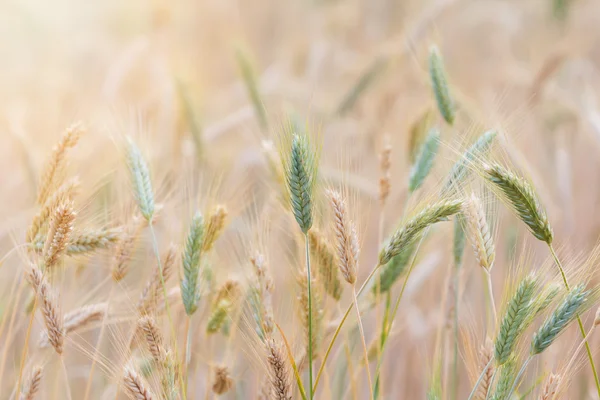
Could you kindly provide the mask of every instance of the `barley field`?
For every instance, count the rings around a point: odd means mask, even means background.
[[[426,399],[431,400],[600,399],[600,284],[599,280],[600,128],[600,4],[593,0],[275,0],[76,1],[4,0],[0,10],[0,400],[299,399]]]

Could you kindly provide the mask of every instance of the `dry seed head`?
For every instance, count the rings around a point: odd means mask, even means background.
[[[232,388],[234,383],[230,376],[228,368],[225,366],[219,366],[215,368],[215,376],[212,387],[213,392],[219,395],[223,394],[227,392]]]
[[[289,364],[280,345],[273,339],[269,339],[266,341],[267,359],[269,367],[271,387],[271,399],[278,400],[292,400],[292,392],[290,378],[291,374]]]
[[[130,399],[135,400],[152,400],[156,398],[150,391],[145,384],[142,379],[132,367],[126,366],[124,373],[123,382],[127,393]]]
[[[308,340],[312,341],[313,358],[315,360],[322,336],[323,326],[323,306],[322,299],[318,290],[315,290],[317,282],[312,277],[311,285],[313,289],[311,294],[312,304],[312,336],[309,336],[309,321],[310,315],[308,311],[308,303],[307,272],[305,268],[297,277],[299,288],[297,299],[299,316],[302,322],[303,336],[306,340],[306,350],[308,350]]]
[[[131,185],[132,183],[134,197],[142,215],[149,223],[152,219],[155,209],[154,195],[148,166],[140,150],[131,138],[127,136],[127,155],[126,159],[130,175]]]
[[[176,258],[177,248],[174,244],[171,244],[167,253],[163,258],[162,265],[162,279],[161,281],[161,271],[157,265],[150,279],[143,290],[137,305],[138,311],[141,315],[149,314],[155,309],[162,290],[162,280],[164,280],[165,284],[167,283],[172,273]]]
[[[493,356],[494,352],[493,343],[491,339],[487,337],[484,345],[481,346],[479,353],[479,357],[478,361],[479,371],[483,371],[483,370],[489,363]],[[491,364],[486,371],[479,385],[475,396],[475,400],[485,400],[489,389],[492,382],[492,377],[494,373],[494,368]]]
[[[356,275],[359,253],[359,246],[357,232],[354,224],[349,217],[346,208],[346,203],[342,196],[339,192],[332,190],[327,191],[331,203],[334,214],[334,230],[336,238],[336,244],[340,271],[347,282],[353,286],[356,281]]]
[[[161,333],[159,328],[153,318],[149,316],[145,316],[140,319],[138,323],[143,333],[147,343],[149,351],[153,358],[157,362],[162,362],[164,358],[165,352],[164,345],[164,341]]]
[[[444,119],[449,125],[453,125],[455,118],[455,106],[449,90],[448,83],[441,55],[437,46],[433,45],[430,49],[429,56],[429,73],[434,93],[440,113]]]
[[[206,252],[211,250],[215,242],[221,234],[224,229],[228,215],[228,211],[224,205],[218,205],[212,212],[209,216],[206,224],[205,233],[203,241],[202,251]]]
[[[536,238],[551,245],[553,238],[553,232],[545,212],[541,206],[537,196],[532,186],[524,179],[514,174],[498,164],[484,166],[484,172],[487,179],[491,182],[504,194],[514,210],[519,217],[528,227],[531,232]]]
[[[27,378],[24,383],[20,393],[19,400],[34,400],[35,396],[39,390],[41,382],[42,376],[42,366],[35,366],[32,370]]]
[[[449,217],[459,212],[462,206],[462,201],[458,200],[452,200],[448,201],[444,201],[428,206],[419,213],[408,220],[402,227],[395,231],[379,254],[379,265],[385,265],[395,256],[399,254],[402,250],[414,242],[425,229],[435,223],[448,220]]]
[[[64,315],[64,327],[65,335],[79,331],[87,327],[94,322],[102,320],[106,314],[107,310],[107,303],[99,303],[81,307]],[[46,332],[42,332],[39,343],[39,347],[43,348],[49,345],[48,337]]]
[[[91,230],[79,232],[71,235],[71,239],[66,249],[66,255],[75,255],[89,253],[99,249],[103,249],[115,244],[120,240],[123,231],[122,228],[105,228],[97,230]]]
[[[72,202],[65,202],[57,207],[53,214],[44,246],[43,254],[46,268],[50,269],[56,264],[64,252],[68,244],[73,227],[73,223],[76,213],[74,212]]]
[[[58,354],[62,354],[64,341],[65,330],[63,324],[63,319],[61,315],[60,310],[49,286],[41,271],[35,267],[30,267],[28,273],[27,277],[36,292],[47,331],[48,340]]]
[[[391,178],[390,171],[391,167],[391,163],[390,159],[392,147],[391,147],[389,135],[386,134],[384,137],[384,144],[379,156],[380,162],[380,168],[379,195],[380,204],[383,206],[385,204],[390,192],[390,188],[391,186],[390,182]]]
[[[259,333],[264,337],[270,336],[274,329],[272,300],[273,282],[267,272],[266,263],[263,255],[257,252],[249,258],[256,274],[256,283],[253,297],[250,298],[253,302],[255,317],[258,324]]]
[[[68,128],[63,136],[54,148],[50,159],[46,165],[40,179],[38,189],[37,204],[41,206],[41,205],[45,204],[48,199],[57,185],[57,176],[64,163],[65,156],[67,149],[74,147],[77,143],[83,131],[81,124],[77,123]]]
[[[487,270],[491,269],[493,265],[495,257],[495,250],[493,241],[482,204],[476,194],[472,194],[464,203],[463,212],[466,218],[467,231],[477,258],[479,265]]]
[[[314,228],[309,231],[309,242],[312,255],[316,262],[318,267],[319,280],[323,285],[324,291],[337,301],[340,301],[342,290],[336,258],[332,249],[325,237],[316,229]]]
[[[140,218],[135,218],[131,226],[126,227],[115,247],[115,251],[111,271],[113,280],[117,282],[121,281],[126,275],[135,247],[138,238],[145,224]]]
[[[538,400],[552,400],[556,393],[558,388],[558,384],[560,381],[560,376],[556,374],[551,373],[545,383],[540,396]]]

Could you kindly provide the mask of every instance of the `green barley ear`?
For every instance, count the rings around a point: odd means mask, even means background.
[[[433,122],[434,112],[432,108],[427,108],[413,123],[410,128],[408,148],[408,153],[410,164],[414,164],[427,134],[431,127]]]
[[[373,294],[377,296],[377,292],[384,293],[390,290],[399,277],[403,274],[414,252],[416,246],[417,240],[414,241],[404,248],[386,264],[382,268],[379,274],[379,285],[373,285],[372,290]]]
[[[196,213],[191,222],[182,258],[183,270],[183,276],[181,282],[181,291],[182,299],[186,313],[190,316],[196,311],[200,295],[198,281],[201,255],[204,232],[204,221],[201,213]]]
[[[430,49],[429,56],[429,72],[432,86],[440,114],[449,125],[453,125],[455,118],[455,105],[453,100],[450,95],[448,84],[442,57],[437,46],[433,45]]]
[[[417,190],[422,184],[432,168],[439,146],[440,136],[440,131],[434,127],[429,132],[416,158],[416,160],[411,169],[409,181],[409,190],[411,193]]]
[[[207,334],[213,334],[219,331],[224,325],[227,319],[230,310],[232,306],[231,300],[227,299],[221,299],[216,305],[209,318],[207,325]]]
[[[526,224],[531,232],[536,238],[551,245],[553,238],[553,232],[545,212],[540,204],[537,196],[532,186],[524,179],[518,176],[497,164],[491,165],[486,165],[484,168],[485,177],[499,189],[504,194],[514,210],[522,221]]]
[[[284,166],[287,184],[292,208],[295,218],[304,234],[308,232],[312,226],[313,220],[313,192],[317,171],[317,164],[316,151],[311,147],[306,135],[302,135],[294,134],[292,140],[291,147],[287,161],[284,158]]]
[[[569,292],[563,301],[545,321],[535,334],[532,342],[530,352],[532,356],[541,353],[551,345],[561,332],[574,320],[584,307],[590,291],[585,291],[584,285],[579,285]]]
[[[141,213],[147,221],[151,221],[155,207],[153,190],[148,166],[140,150],[131,138],[127,136],[127,163],[134,192],[134,196]]]
[[[356,103],[360,98],[373,84],[380,75],[384,72],[388,62],[387,58],[379,57],[373,61],[365,72],[363,72],[355,83],[344,96],[337,109],[336,114],[342,116],[351,111]]]
[[[492,396],[492,400],[510,400],[509,394],[510,395],[513,384],[516,377],[516,359],[511,357],[500,369],[500,375],[495,391],[494,395]]]
[[[514,294],[507,306],[505,314],[501,322],[498,334],[495,342],[494,357],[498,365],[503,365],[508,361],[516,346],[519,335],[521,334],[531,312],[532,301],[538,285],[536,280],[531,275],[521,281]]]
[[[497,135],[496,131],[491,130],[483,133],[467,150],[453,166],[448,176],[448,179],[445,185],[445,191],[464,180],[469,172],[469,164],[486,153],[490,148],[494,139]]]
[[[394,257],[416,240],[423,231],[432,224],[443,221],[447,221],[449,217],[457,213],[461,210],[462,204],[462,200],[451,200],[449,201],[442,201],[426,207],[419,213],[407,221],[402,227],[395,231],[379,254],[379,265],[385,265]]]
[[[236,58],[240,72],[256,114],[260,127],[265,131],[268,127],[268,121],[266,111],[263,103],[261,97],[258,86],[258,80],[250,59],[247,54],[240,49],[236,49]]]
[[[464,254],[464,250],[466,242],[466,237],[464,229],[464,214],[460,213],[455,216],[454,222],[453,248],[453,256],[454,264],[457,268],[461,266]]]

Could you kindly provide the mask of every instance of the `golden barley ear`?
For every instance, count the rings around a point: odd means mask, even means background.
[[[107,313],[107,303],[99,303],[81,307],[70,312],[64,316],[64,330],[66,335],[80,331],[84,329],[95,322],[101,321]],[[47,347],[50,343],[46,332],[42,332],[39,342],[39,348]]]
[[[465,217],[468,236],[471,242],[477,259],[480,266],[488,271],[492,268],[495,258],[495,249],[494,244],[483,207],[478,197],[473,193],[465,202],[463,209],[463,213]]]
[[[271,399],[278,400],[291,400],[292,396],[291,379],[291,375],[290,366],[281,346],[273,339],[269,339],[265,342],[267,353],[267,360],[269,368],[271,388]]]
[[[339,192],[332,190],[327,191],[334,214],[334,229],[336,240],[336,244],[338,256],[339,268],[345,280],[352,285],[356,282],[356,277],[359,252],[359,246],[357,233],[354,223],[350,219],[346,207],[346,201]]]
[[[28,376],[23,385],[18,400],[33,400],[39,391],[41,383],[42,377],[42,366],[35,366],[31,371]]]
[[[76,214],[73,208],[73,202],[67,202],[58,206],[54,212],[50,224],[43,250],[45,268],[49,270],[56,265],[61,257],[65,253],[73,228],[73,224]]]
[[[157,399],[148,388],[146,384],[143,380],[138,374],[132,366],[127,366],[124,372],[123,381],[128,397],[133,400],[152,400]]]
[[[234,384],[233,380],[230,375],[229,370],[227,366],[217,366],[215,369],[215,375],[212,386],[212,389],[215,394],[219,395],[223,394],[227,392],[232,388]]]

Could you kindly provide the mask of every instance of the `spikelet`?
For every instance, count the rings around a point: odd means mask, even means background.
[[[213,382],[212,388],[213,392],[219,395],[223,394],[229,391],[233,386],[233,381],[230,376],[228,368],[225,366],[217,366],[215,369],[215,376]]]
[[[440,135],[440,131],[434,127],[429,132],[424,142],[421,147],[414,163],[412,166],[410,173],[408,186],[411,193],[420,188],[428,174],[430,173],[432,167],[439,147]]]
[[[270,399],[275,400],[292,400],[292,391],[290,379],[291,374],[289,365],[281,347],[274,339],[269,339],[266,341],[267,359],[270,374],[271,390],[271,395]]]
[[[236,49],[236,59],[247,91],[255,111],[256,117],[258,120],[260,127],[265,131],[268,127],[268,121],[266,111],[260,95],[257,78],[248,56],[245,52],[240,49]]]
[[[446,75],[441,55],[437,46],[434,45],[430,47],[428,65],[429,63],[429,72],[433,90],[440,113],[444,119],[449,125],[453,125],[455,118],[455,107],[454,102],[450,94]]]
[[[399,254],[402,250],[416,240],[419,235],[428,227],[435,223],[442,221],[446,221],[449,217],[459,212],[462,206],[462,202],[458,200],[453,200],[449,201],[444,201],[428,206],[416,215],[408,220],[402,227],[395,231],[379,254],[379,265],[385,265],[395,256]]]
[[[154,195],[148,166],[140,150],[131,138],[127,136],[127,163],[129,171],[131,183],[133,187],[134,198],[143,217],[150,223],[152,219],[155,209]]]
[[[312,226],[313,220],[313,192],[317,171],[317,160],[316,155],[310,145],[306,135],[302,135],[294,134],[289,153],[289,159],[283,159],[286,180],[293,214],[301,230],[305,234],[309,231]]]
[[[28,279],[37,294],[47,332],[48,340],[58,354],[62,354],[64,341],[65,331],[62,317],[54,296],[46,280],[39,269],[35,267],[31,267],[28,271]]]
[[[18,400],[34,400],[35,396],[39,390],[41,382],[42,376],[42,366],[35,366],[31,371],[29,375],[23,384]]]
[[[148,281],[141,294],[137,306],[138,312],[142,315],[149,314],[156,309],[157,303],[162,289],[161,272],[157,265],[149,281]],[[167,283],[172,273],[175,262],[177,247],[172,243],[167,253],[163,258],[162,265],[162,273],[165,284]]]
[[[322,335],[322,325],[323,315],[322,300],[318,290],[312,290],[312,337],[309,336],[309,318],[308,305],[307,274],[306,270],[303,270],[303,272],[297,276],[297,280],[299,287],[297,299],[298,301],[298,307],[299,317],[301,321],[304,334],[303,335],[306,341],[306,356],[308,356],[308,340],[311,340],[313,350],[312,359],[316,358]],[[313,288],[316,288],[316,283],[313,277],[311,284]]]
[[[229,313],[233,305],[229,299],[224,298],[219,301],[214,307],[207,324],[207,334],[213,334],[218,332],[222,328],[225,323]]]
[[[452,167],[449,174],[444,188],[448,190],[460,184],[467,176],[470,171],[469,167],[471,163],[479,158],[488,152],[497,134],[493,129],[485,132],[480,136],[477,139],[465,152],[461,157]]]
[[[485,400],[489,389],[492,382],[492,378],[494,371],[493,365],[490,365],[486,371],[479,385],[475,396],[475,400]],[[478,365],[481,372],[488,365],[493,356],[494,351],[492,339],[486,338],[485,344],[481,346],[479,354],[479,361]]]
[[[124,370],[123,382],[127,393],[130,399],[135,400],[153,400],[156,398],[148,388],[145,384],[142,379],[132,367],[128,366]]]
[[[408,148],[408,153],[410,164],[414,164],[424,139],[432,124],[434,113],[432,108],[427,108],[415,121],[411,126],[410,130]]]
[[[500,372],[494,395],[492,396],[492,400],[510,400],[509,396],[511,393],[512,388],[516,375],[516,362],[515,358],[511,358],[505,363],[500,367]]]
[[[339,271],[336,265],[336,261],[335,256],[331,247],[326,239],[317,229],[314,228],[309,231],[309,240],[312,258],[314,258],[317,264],[318,268],[319,281],[321,282],[326,293],[337,301],[340,300],[342,292],[342,286],[339,277]]]
[[[585,305],[588,296],[590,292],[584,290],[584,285],[578,285],[569,292],[563,301],[545,321],[535,334],[531,344],[530,355],[535,355],[539,354],[549,347],[554,341],[564,330],[577,316]]]
[[[122,228],[105,228],[97,230],[89,230],[78,232],[72,235],[66,250],[66,254],[71,256],[75,255],[79,255],[92,252],[100,249],[104,249],[116,243],[120,240],[122,232]]]
[[[559,375],[551,373],[548,377],[543,387],[542,391],[540,395],[539,400],[552,400],[557,392],[558,386],[560,379]]]
[[[482,204],[479,199],[475,194],[471,194],[470,198],[465,201],[463,209],[466,221],[467,231],[479,264],[483,268],[489,271],[493,265],[495,257],[495,250],[493,241]]]
[[[48,199],[42,206],[39,211],[34,217],[26,233],[26,242],[31,244],[35,240],[42,231],[42,230],[49,222],[54,211],[62,204],[68,203],[74,196],[76,189],[79,185],[79,182],[77,178],[69,180],[60,186]]]
[[[126,276],[128,269],[137,240],[145,224],[146,223],[139,218],[134,218],[133,225],[126,227],[120,237],[120,238],[115,247],[111,270],[111,274],[114,281],[119,282]]]
[[[67,202],[58,206],[54,213],[50,222],[47,237],[44,246],[43,253],[45,265],[45,268],[50,269],[56,264],[66,249],[73,227],[73,222],[76,215],[74,211],[72,202]]]
[[[373,294],[376,296],[377,292],[384,293],[390,290],[399,277],[403,274],[414,252],[416,245],[416,241],[414,241],[401,250],[400,253],[391,258],[389,262],[381,267],[381,271],[379,273],[379,284],[374,285],[372,288]]]
[[[390,142],[389,135],[385,135],[384,140],[384,144],[379,156],[380,164],[380,174],[381,172],[379,183],[379,200],[382,207],[386,202],[390,192],[391,182],[390,184],[391,176],[390,171],[391,167],[391,163],[390,159],[391,153],[392,148]]]
[[[202,245],[204,234],[204,221],[201,213],[196,213],[191,222],[185,247],[182,258],[183,270],[183,274],[181,282],[181,294],[186,313],[191,316],[196,310],[200,295],[199,285],[198,281],[200,265],[200,259],[202,251]]]
[[[250,295],[250,303],[253,309],[254,318],[257,324],[257,332],[262,339],[269,337],[272,333],[274,328],[273,315],[272,299],[273,283],[272,279],[268,274],[265,260],[263,254],[257,253],[250,257],[250,261],[254,269],[256,276],[256,281],[255,286]]]
[[[48,199],[56,187],[61,184],[57,182],[58,177],[57,176],[64,163],[64,161],[67,149],[74,147],[77,143],[83,131],[81,124],[76,123],[68,128],[63,136],[54,148],[49,161],[48,161],[40,178],[40,182],[38,188],[37,204],[41,206],[45,204]]]
[[[64,316],[64,329],[65,335],[77,332],[87,327],[94,322],[102,320],[106,314],[107,310],[107,303],[99,303],[81,307],[70,312]],[[49,346],[49,340],[46,332],[42,332],[39,342],[39,347],[43,348]]]
[[[221,234],[224,229],[226,222],[228,214],[226,207],[222,205],[218,205],[211,213],[208,218],[206,225],[202,249],[203,252],[207,252],[211,250],[215,242]]]
[[[178,400],[177,375],[177,368],[174,356],[171,351],[166,351],[162,360],[162,377],[161,382],[163,391],[163,395],[165,400]]]
[[[159,328],[153,318],[149,316],[144,316],[139,320],[138,324],[143,334],[147,344],[149,351],[155,362],[159,363],[163,362],[165,355],[164,340]]]
[[[464,250],[466,242],[466,236],[464,228],[464,213],[458,213],[455,217],[454,221],[453,244],[453,253],[454,267],[459,268],[462,264],[463,257],[464,255]]]
[[[527,181],[497,164],[489,166],[488,164],[484,168],[485,176],[491,182],[504,194],[514,210],[519,217],[528,227],[531,232],[536,238],[551,245],[553,238],[553,232],[546,215],[538,200],[537,196],[531,185]]]
[[[334,230],[336,238],[336,244],[340,271],[347,282],[353,286],[356,281],[356,275],[359,253],[359,247],[358,238],[355,226],[353,222],[349,217],[346,208],[346,204],[345,200],[339,192],[332,190],[328,190],[327,193],[331,203],[334,214]]]
[[[518,337],[523,331],[523,328],[531,312],[532,301],[537,287],[537,282],[532,276],[528,276],[520,282],[515,293],[509,302],[504,316],[501,322],[498,335],[495,342],[494,357],[498,365],[502,365],[508,361],[517,343]]]

